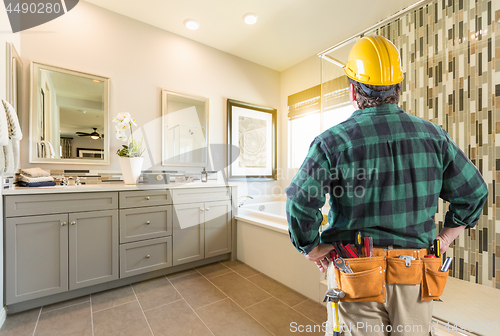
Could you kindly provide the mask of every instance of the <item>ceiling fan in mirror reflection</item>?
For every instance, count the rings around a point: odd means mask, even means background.
[[[104,138],[104,134],[100,134],[97,132],[97,128],[93,128],[93,132],[89,133],[81,132],[76,132],[77,135],[81,137],[89,136],[90,138],[95,140],[102,139]]]

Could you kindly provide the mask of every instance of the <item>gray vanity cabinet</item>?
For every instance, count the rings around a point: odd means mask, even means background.
[[[108,210],[106,211],[97,211],[74,213],[69,213],[69,289],[71,290],[115,280],[119,278],[119,273],[118,214],[118,210]]]
[[[5,223],[6,237],[5,241],[6,265],[6,300],[8,304],[29,300],[67,291],[68,287],[68,214],[59,214],[55,215],[31,216],[27,217],[7,218]]]
[[[217,201],[189,204],[180,204],[174,205],[174,211],[173,254],[174,258],[173,265],[178,265],[231,252],[232,240],[231,219],[232,217],[231,200],[225,200],[223,201]]]
[[[204,222],[205,214],[204,203],[193,203],[191,204],[180,204],[174,205],[173,222],[173,264],[174,266],[194,261],[200,260],[205,258],[204,247],[204,233],[205,227]]]
[[[231,205],[231,200],[225,201],[205,202],[205,258],[207,258],[231,252],[231,244],[232,240],[231,231],[231,220],[232,216]]]

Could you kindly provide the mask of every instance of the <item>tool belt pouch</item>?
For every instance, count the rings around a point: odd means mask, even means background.
[[[357,302],[361,301],[380,302],[385,302],[385,276],[384,257],[371,257],[369,258],[345,258],[344,260],[348,263],[354,273],[345,273],[337,268],[335,270],[336,281],[338,288],[345,292],[345,297],[340,301],[345,302]]]
[[[434,299],[438,299],[442,294],[444,290],[447,280],[448,276],[448,272],[440,272],[439,270],[441,266],[441,258],[427,258],[422,261],[424,262],[423,269],[423,278],[421,284],[421,301],[429,301]]]
[[[395,284],[412,285],[416,285],[421,284],[422,280],[423,270],[423,260],[411,260],[409,266],[406,266],[407,262],[403,259],[387,257],[387,284]]]

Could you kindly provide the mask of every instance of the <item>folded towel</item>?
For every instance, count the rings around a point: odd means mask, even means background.
[[[20,172],[23,176],[34,178],[39,177],[46,177],[50,176],[49,172],[46,171],[38,167],[35,168],[21,169]]]
[[[53,181],[49,181],[32,183],[27,183],[23,181],[18,181],[17,184],[21,187],[43,187],[50,186],[54,186],[57,184]]]
[[[20,174],[18,178],[18,181],[22,181],[28,183],[36,183],[41,182],[54,181],[53,177],[49,176],[35,177],[29,177],[22,174]]]

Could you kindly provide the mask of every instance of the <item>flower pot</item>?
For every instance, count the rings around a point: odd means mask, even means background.
[[[119,157],[119,161],[123,177],[125,184],[130,185],[137,184],[138,179],[141,173],[142,165],[143,161],[143,157],[136,157],[132,158],[126,157]]]

